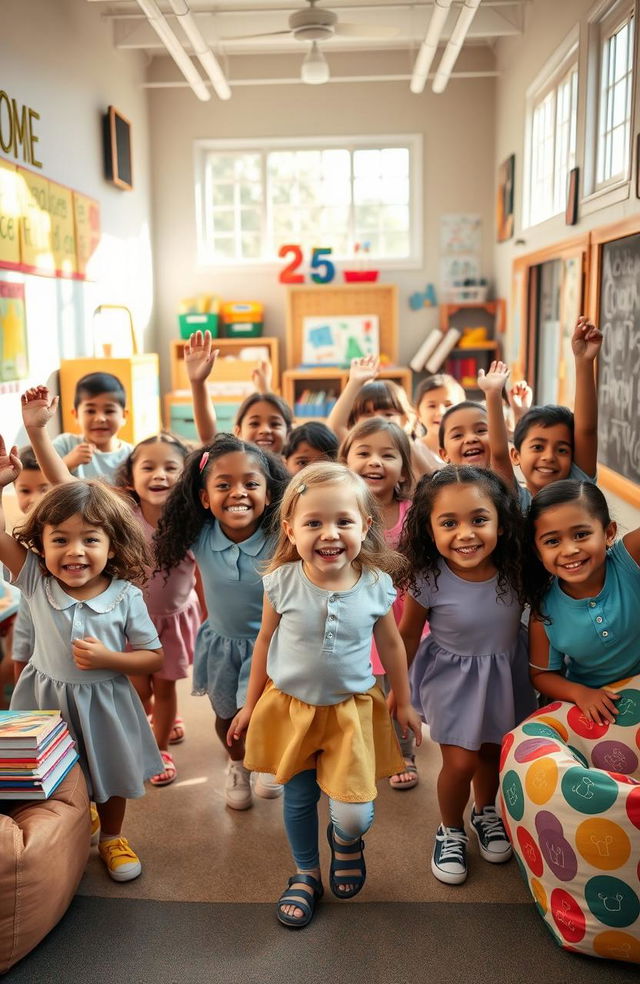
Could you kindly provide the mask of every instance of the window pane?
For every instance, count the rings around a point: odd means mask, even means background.
[[[615,43],[614,71],[613,76],[616,81],[620,79],[626,74],[628,65],[629,24],[625,24],[623,28],[612,39]]]
[[[244,233],[241,237],[241,242],[242,258],[249,259],[258,259],[260,256],[260,239],[259,235],[253,235]]]
[[[400,257],[409,253],[409,239],[407,233],[399,232],[392,232],[385,229],[384,236],[384,251],[386,255]]]
[[[234,186],[232,183],[226,184],[213,184],[212,191],[212,201],[214,205],[232,205],[234,198]]]
[[[613,130],[611,137],[611,157],[610,176],[621,174],[625,168],[625,145],[626,127],[623,125]]]
[[[409,171],[409,154],[407,148],[389,148],[381,151],[381,171],[384,178],[389,179],[408,177]]]
[[[627,82],[625,77],[621,82],[617,83],[611,92],[610,97],[612,100],[612,126],[615,127],[623,123],[627,114]]]
[[[214,209],[212,214],[214,227],[216,233],[227,232],[232,232],[234,228],[234,219],[235,221],[234,211],[230,209]]]
[[[376,150],[356,150],[353,155],[354,161],[354,172],[356,178],[366,178],[372,175],[378,176],[380,173],[380,151]]]
[[[234,239],[230,237],[222,237],[216,236],[214,239],[214,250],[216,255],[221,258],[228,259],[233,259],[235,256],[235,248]]]

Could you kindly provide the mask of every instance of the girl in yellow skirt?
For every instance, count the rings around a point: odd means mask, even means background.
[[[396,716],[405,733],[409,727],[421,742],[421,725],[411,706],[405,653],[391,607],[397,593],[393,585],[406,575],[405,559],[385,545],[374,497],[364,481],[341,464],[319,462],[306,467],[294,477],[283,497],[280,512],[281,527],[277,547],[263,579],[265,590],[262,624],[254,649],[246,703],[231,723],[228,734],[229,744],[248,729],[245,757],[247,769],[274,773],[284,788],[284,823],[297,869],[277,903],[277,918],[285,925],[299,927],[309,924],[323,889],[319,868],[317,803],[322,789],[329,797],[330,821],[327,834],[331,851],[330,888],[339,899],[352,898],[363,888],[366,875],[362,836],[373,822],[376,779],[402,771],[403,762],[383,694],[375,684],[370,659],[372,633],[395,696]]]

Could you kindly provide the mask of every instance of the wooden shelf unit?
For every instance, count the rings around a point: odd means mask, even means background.
[[[280,384],[279,341],[276,337],[265,337],[246,339],[215,338],[213,347],[220,350],[211,378],[211,382],[242,382],[251,381],[252,371],[259,366],[259,360],[250,361],[238,358],[242,350],[252,348],[267,348],[269,359],[273,368],[273,387],[275,392],[279,392]],[[188,339],[177,338],[171,340],[170,357],[171,385],[173,391],[189,390],[190,386],[184,363],[184,352]]]
[[[286,402],[295,410],[295,405],[305,390],[320,391],[333,391],[336,397],[342,392],[348,380],[349,370],[337,368],[315,368],[313,369],[286,369],[282,375],[282,395]],[[386,366],[381,369],[377,379],[390,379],[404,388],[409,396],[411,392],[412,380],[411,370],[407,368]],[[320,414],[316,416],[295,415],[295,423],[303,423],[311,419],[326,420],[326,415]]]
[[[501,340],[505,330],[506,306],[504,300],[498,299],[490,302],[471,302],[449,303],[440,305],[440,329],[444,334],[452,327],[462,330],[466,327],[486,327],[489,336],[486,341],[467,345],[458,343],[450,352],[442,367],[442,371],[458,378],[470,397],[483,399],[483,392],[476,386],[464,381],[473,378],[475,382],[479,368],[487,370],[491,362],[502,358]],[[455,371],[455,361],[468,357],[474,358],[476,369],[475,373],[461,379]]]

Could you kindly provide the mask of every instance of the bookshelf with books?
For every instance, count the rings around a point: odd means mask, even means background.
[[[287,403],[294,408],[295,424],[303,423],[311,419],[324,420],[329,414],[336,400],[346,384],[349,374],[349,369],[331,368],[286,369],[282,375],[282,394]],[[407,393],[411,392],[412,378],[411,371],[405,368],[384,366],[380,371],[377,378],[392,380],[405,389]]]

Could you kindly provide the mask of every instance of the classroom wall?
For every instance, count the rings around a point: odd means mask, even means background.
[[[495,194],[497,168],[506,157],[515,152],[515,236],[506,243],[495,244],[494,255],[496,286],[501,296],[510,297],[512,263],[517,256],[525,255],[601,226],[616,222],[640,212],[640,203],[635,193],[635,162],[632,171],[633,179],[629,199],[586,215],[580,215],[577,225],[567,227],[563,214],[531,228],[522,229],[523,201],[522,197],[526,114],[526,92],[546,62],[562,43],[577,22],[580,26],[580,44],[586,46],[588,13],[594,8],[594,0],[536,0],[527,7],[525,32],[521,36],[501,39],[496,46],[496,66],[500,73],[496,83],[495,149],[493,185]],[[579,63],[578,142],[578,165],[584,173],[584,89],[583,85],[586,62],[583,47]],[[640,524],[640,512],[608,492],[617,519],[625,529],[634,528]],[[640,129],[640,79],[637,79],[632,160],[635,160],[636,134]]]
[[[246,138],[330,135],[417,133],[423,134],[424,180],[424,260],[422,269],[384,271],[380,279],[399,284],[400,361],[406,364],[437,319],[437,310],[410,311],[408,296],[428,282],[439,282],[439,226],[441,213],[470,212],[482,215],[484,273],[492,275],[493,206],[492,197],[494,146],[494,78],[452,80],[443,96],[434,96],[429,87],[419,97],[410,92],[408,82],[330,83],[322,86],[272,85],[233,88],[229,102],[200,103],[188,88],[150,90],[154,204],[154,241],[157,276],[157,309],[161,352],[167,353],[170,339],[177,334],[176,310],[180,298],[212,290],[226,299],[257,298],[266,305],[266,333],[285,338],[285,288],[277,282],[280,265],[254,268],[247,272],[198,267],[196,258],[193,141],[198,138]],[[374,52],[367,54],[328,54],[332,75],[394,73],[411,74],[411,54]],[[228,77],[299,76],[302,51],[298,58],[229,60]],[[484,46],[465,51],[457,67],[469,70],[493,69],[493,53]],[[176,78],[175,66],[167,59],[154,59],[148,76],[152,82]],[[167,360],[164,356],[163,385],[169,389]]]
[[[0,19],[0,90],[41,114],[37,125],[40,174],[96,199],[100,202],[102,237],[94,284],[0,272],[0,278],[25,281],[29,350],[30,375],[23,385],[44,381],[57,366],[63,350],[66,357],[93,353],[92,313],[99,303],[117,303],[129,305],[147,351],[156,348],[152,323],[153,285],[150,213],[149,146],[147,98],[144,88],[145,64],[142,54],[114,50],[109,23],[102,18],[99,5],[77,0],[2,0]],[[132,121],[134,191],[119,191],[103,177],[101,117],[111,103]],[[3,433],[8,441],[23,441],[18,396],[0,393],[0,416]]]

